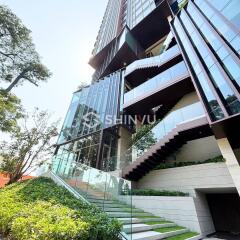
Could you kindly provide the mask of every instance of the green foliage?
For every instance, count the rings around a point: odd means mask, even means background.
[[[187,193],[185,193],[177,191],[170,191],[162,190],[146,189],[132,189],[132,195],[145,196],[189,196],[189,194]]]
[[[137,151],[138,155],[141,155],[145,150],[150,148],[152,146],[157,142],[157,140],[151,130],[159,121],[157,121],[157,122],[153,124],[143,125],[137,130],[135,134],[132,135],[131,143],[130,143]]]
[[[189,232],[185,233],[178,235],[166,238],[166,240],[185,240],[193,237],[199,235],[198,233],[194,232]]]
[[[11,139],[7,142],[1,142],[0,147],[0,153],[2,160],[0,165],[0,169],[5,172],[9,173],[10,179],[8,185],[17,181],[27,172],[33,171],[37,168],[46,163],[51,157],[54,149],[53,146],[53,139],[58,135],[57,126],[58,122],[51,123],[50,120],[51,115],[46,111],[40,111],[39,112],[37,108],[31,115],[25,114],[23,119],[23,123],[17,127],[14,131],[11,132]]]
[[[182,230],[186,228],[179,226],[175,226],[173,227],[168,227],[155,229],[153,230],[161,233],[165,233],[168,232]]]
[[[136,143],[148,133],[149,133],[149,131],[156,125],[154,124],[148,124],[146,125],[142,125],[138,130],[137,128],[136,134],[135,132],[132,136],[131,143],[131,145],[137,144]]]
[[[23,116],[22,113],[23,111],[21,106],[20,101],[15,95],[8,93],[2,90],[0,90],[0,131],[6,132],[10,132],[11,131],[16,127],[17,121],[17,120]]]
[[[189,0],[183,0],[179,5],[179,11],[180,11],[187,5],[188,1]]]
[[[77,239],[86,240],[103,240],[107,239],[112,240],[117,240],[121,227],[118,221],[111,219],[97,207],[90,205],[79,200],[74,197],[65,189],[56,185],[51,179],[41,177],[41,178],[13,184],[0,190],[0,232],[14,239],[25,240],[33,239],[44,240],[64,239],[69,240]]]
[[[23,83],[24,81],[28,81],[36,85],[41,81],[45,81],[49,78],[51,74],[47,68],[41,63],[39,55],[36,51],[30,35],[31,31],[25,27],[21,20],[8,8],[4,6],[0,6],[0,80],[7,82],[10,82],[10,84],[6,91],[9,92],[13,87]]]
[[[223,156],[217,156],[217,157],[203,161],[193,162],[180,162],[166,163],[162,163],[158,165],[155,169],[156,170],[172,168],[188,166],[195,165],[210,163],[214,163],[225,162],[225,158],[224,160]]]

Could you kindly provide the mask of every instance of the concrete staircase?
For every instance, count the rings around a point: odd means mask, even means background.
[[[69,177],[58,175],[55,173],[51,172],[50,176],[54,181],[63,186],[71,192],[78,198],[81,198],[82,200],[95,205],[107,213],[109,217],[118,219],[122,224],[122,239],[129,240],[157,240],[161,239],[176,240],[184,240],[188,239],[195,240],[200,239],[197,233],[190,232],[187,228],[179,226],[175,223],[149,213],[137,208],[132,207],[131,202],[128,206],[126,199],[131,199],[131,196],[126,196],[129,192],[125,192],[122,184],[125,179],[121,179],[121,183],[117,182],[118,188],[107,188],[107,182],[97,182],[96,179],[91,183],[83,181]],[[108,173],[98,172],[97,178],[102,176],[100,175]],[[118,179],[115,177],[114,182]],[[94,173],[97,171],[94,168]],[[109,177],[114,179],[114,176]],[[115,190],[115,193],[112,191]]]
[[[204,115],[199,117],[185,122],[180,123],[174,128],[160,140],[152,146],[145,152],[134,161],[128,164],[122,171],[122,177],[129,180],[133,181],[137,181],[151,171],[157,166],[172,153],[176,151],[182,147],[187,141],[192,140],[200,136],[199,133],[201,133],[201,137],[209,136],[209,129],[207,119]]]
[[[183,240],[193,238],[191,239],[196,239],[197,234],[191,232],[187,229],[179,226],[175,223],[167,220],[160,217],[157,217],[140,209],[132,208],[128,205],[122,202],[117,201],[113,200],[104,200],[98,196],[88,195],[86,197],[89,202],[96,205],[108,214],[111,218],[115,218],[119,220],[123,225],[123,231],[126,239],[139,240],[145,240],[174,239],[173,236],[178,236],[177,240]]]

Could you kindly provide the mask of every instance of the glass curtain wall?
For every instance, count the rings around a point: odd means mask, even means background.
[[[129,14],[128,15],[128,25],[130,29],[131,29],[135,26],[151,12],[156,8],[156,5],[154,0],[130,0],[128,3]]]
[[[240,26],[239,27],[240,21],[240,1],[238,0],[213,0],[209,1],[205,0],[196,0],[195,2],[200,11],[201,11],[212,25],[221,35],[231,46],[239,55],[240,53],[240,30],[239,32]],[[195,10],[193,14],[196,12]]]
[[[119,115],[119,104],[120,92],[121,72],[117,72],[88,87],[82,89],[78,92],[74,93],[73,98],[71,103],[64,123],[61,132],[60,136],[58,140],[58,144],[61,144],[67,141],[87,135],[95,132],[101,129],[111,127],[109,126],[115,125],[115,119],[117,119]]]
[[[115,170],[115,163],[113,158],[116,154],[117,142],[117,137],[113,134],[106,134],[107,130],[104,130],[116,126],[119,118],[120,112],[121,85],[122,75],[120,71],[119,71],[88,87],[82,89],[74,94],[65,120],[62,129],[58,142],[58,149],[55,158],[59,164],[55,166],[59,171],[64,173],[72,163],[73,161],[94,167],[98,167],[110,170]],[[108,163],[102,164],[103,159]]]
[[[210,46],[216,54],[218,58],[219,61],[222,65],[233,82],[235,82],[234,84],[240,87],[240,60],[238,54],[234,53],[231,49],[218,34],[215,30],[200,11],[197,11],[197,6],[190,2],[188,8],[187,7],[187,12],[204,38],[205,41],[208,42]]]
[[[230,81],[227,76],[222,69],[220,64],[217,59],[209,48],[207,44],[204,40],[200,33],[191,21],[190,17],[188,15],[185,10],[182,10],[180,17],[182,23],[183,23],[184,27],[194,46],[201,58],[201,61],[208,72],[210,77],[211,78],[216,89],[224,102],[227,109],[230,114],[235,114],[240,112],[240,103],[235,92],[238,91],[234,87],[230,85]],[[188,5],[191,6],[191,3]],[[193,17],[196,19],[196,16]]]
[[[207,76],[201,64],[200,64],[194,49],[193,48],[190,41],[187,36],[178,18],[176,17],[173,23],[173,26],[178,35],[179,39],[183,45],[187,58],[188,58],[194,72],[197,77],[198,83],[205,101],[210,116],[213,121],[218,120],[224,118],[224,114],[220,106],[215,93],[212,88],[210,84],[207,80]]]
[[[173,26],[185,51],[187,57],[197,78],[200,88],[211,118],[213,121],[221,119],[228,115],[231,115],[240,113],[240,97],[239,93],[240,87],[240,61],[238,53],[239,49],[233,47],[232,42],[233,38],[237,37],[238,33],[237,28],[227,22],[229,21],[223,16],[220,17],[219,12],[205,0],[200,1],[196,0],[194,3],[190,0],[186,8],[181,11],[175,18],[173,22]],[[215,24],[218,17],[222,20],[222,24]],[[233,1],[227,1],[229,5]],[[222,9],[225,5],[221,8],[219,3],[219,7]]]

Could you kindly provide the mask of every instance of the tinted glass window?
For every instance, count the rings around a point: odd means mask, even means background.
[[[222,14],[234,24],[239,28],[240,28],[240,1],[238,0],[231,0],[229,4],[222,10]]]
[[[221,92],[227,104],[226,108],[227,107],[233,113],[235,113],[236,109],[236,104],[232,105],[234,101],[234,103],[235,103],[237,99],[233,91],[228,84],[224,78],[218,67],[215,65],[213,65],[210,69],[211,75],[214,81],[216,86]]]
[[[238,64],[237,63],[231,55],[230,55],[223,61],[224,65],[225,63],[226,69],[232,77],[238,84],[240,87],[240,65]]]
[[[229,0],[219,0],[221,1],[217,0],[210,0],[210,2],[213,6],[214,7],[218,10],[220,11],[231,1]]]
[[[224,117],[224,115],[213,93],[204,74],[202,73],[201,72],[198,76],[199,83],[200,83],[203,90],[206,98],[207,98],[208,102],[208,106],[210,109],[210,115],[213,120],[215,120],[220,119]]]

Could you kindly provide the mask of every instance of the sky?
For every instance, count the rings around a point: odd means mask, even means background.
[[[38,88],[26,81],[23,86],[16,87],[13,91],[22,101],[23,106],[27,111],[31,111],[36,107],[42,110],[48,110],[53,114],[53,119],[59,119],[63,122],[69,105],[71,100],[72,94],[77,88],[81,82],[90,83],[92,75],[94,71],[88,64],[97,34],[106,8],[107,0],[96,0],[92,1],[78,0],[0,0],[0,4],[7,5],[22,21],[32,32],[32,38],[38,52],[42,58],[42,62],[49,68],[53,75],[46,83],[42,83]]]

